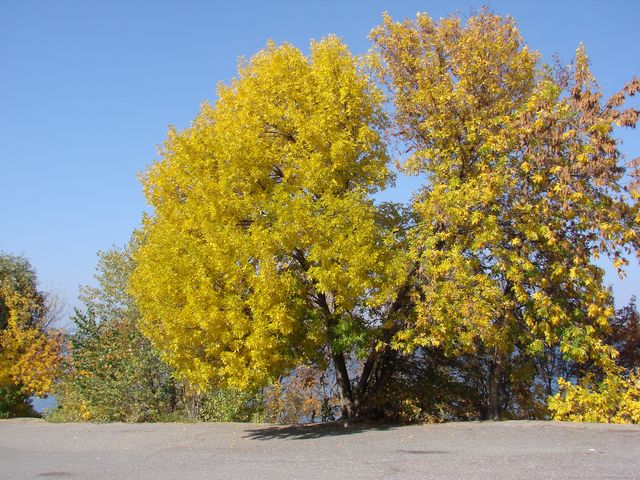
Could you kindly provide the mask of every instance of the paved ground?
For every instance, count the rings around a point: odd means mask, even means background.
[[[155,480],[204,479],[377,479],[598,479],[611,478],[640,479],[640,426],[626,426],[540,422],[459,423],[417,426],[386,426],[358,425],[346,428],[342,425],[293,427],[235,424],[50,424],[37,420],[0,420],[0,480],[42,479],[151,479]]]

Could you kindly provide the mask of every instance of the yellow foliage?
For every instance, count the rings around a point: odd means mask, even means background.
[[[238,77],[228,85],[220,85],[216,105],[204,105],[190,128],[181,132],[171,129],[160,160],[143,177],[145,193],[155,212],[145,220],[130,289],[143,315],[142,327],[177,373],[203,389],[212,382],[241,389],[264,384],[296,365],[318,359],[326,343],[339,340],[331,329],[360,308],[378,306],[387,300],[405,274],[405,267],[391,247],[396,243],[394,232],[381,226],[378,211],[369,195],[393,181],[380,131],[386,121],[381,109],[382,95],[362,72],[344,45],[334,36],[312,44],[309,58],[291,45],[271,45],[240,66]]]
[[[640,246],[640,230],[632,218],[638,213],[621,183],[624,173],[611,128],[617,105],[604,105],[581,48],[570,72],[558,71],[540,63],[540,55],[526,46],[513,20],[483,11],[465,23],[455,16],[435,21],[424,13],[398,24],[387,15],[371,35],[376,49],[368,59],[392,94],[394,125],[384,115],[382,94],[337,37],[312,43],[309,57],[292,46],[272,44],[240,66],[237,79],[219,87],[215,105],[205,104],[189,129],[170,130],[159,161],[141,179],[153,213],[144,219],[129,289],[142,313],[141,328],[179,375],[205,390],[211,383],[243,390],[268,383],[298,365],[319,363],[332,356],[336,369],[342,356],[368,344],[371,359],[388,347],[409,352],[421,346],[442,348],[448,355],[484,351],[494,369],[514,356],[561,353],[566,360],[593,360],[602,368],[611,365],[613,353],[600,341],[613,313],[611,291],[603,284],[603,270],[591,262],[600,253],[619,259],[626,250]],[[388,215],[371,197],[394,181],[382,133],[389,126],[410,148],[410,157],[399,166],[403,172],[428,179],[413,199],[411,215]],[[348,395],[349,380],[341,380],[341,397]]]
[[[579,422],[626,423],[640,423],[640,374],[633,372],[625,376],[615,373],[607,374],[602,381],[596,382],[591,375],[576,385],[560,378],[559,382],[560,392],[548,400],[548,407],[554,419]]]
[[[51,392],[52,383],[58,372],[61,357],[62,343],[62,336],[60,332],[52,331],[47,332],[40,328],[38,324],[34,322],[34,312],[37,316],[42,308],[35,298],[27,294],[19,294],[6,285],[0,285],[0,295],[8,311],[7,324],[6,328],[0,331],[0,384],[14,384],[19,385],[23,393],[30,395],[43,396]]]
[[[612,296],[603,282],[603,270],[592,264],[592,256],[603,251],[614,256],[630,246],[639,246],[639,228],[633,224],[627,199],[613,194],[621,189],[622,171],[614,139],[610,138],[612,118],[601,102],[583,48],[577,52],[576,63],[563,84],[539,60],[541,55],[525,46],[513,19],[501,17],[484,10],[464,23],[457,15],[436,21],[422,12],[415,19],[397,23],[386,14],[381,25],[371,32],[376,51],[374,63],[393,96],[396,133],[412,147],[411,156],[401,167],[406,173],[423,175],[429,180],[413,199],[418,220],[410,241],[420,261],[421,283],[415,297],[417,305],[417,330],[396,335],[396,343],[412,347],[420,337],[429,345],[441,345],[452,354],[475,350],[479,344],[502,356],[523,348],[533,351],[560,346],[570,359],[600,354],[599,362],[607,363],[606,354],[596,347],[612,314]],[[616,256],[616,267],[624,266],[620,256]],[[604,242],[592,240],[600,234]]]

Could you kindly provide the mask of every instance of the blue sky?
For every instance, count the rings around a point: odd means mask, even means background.
[[[355,54],[369,49],[367,35],[386,9],[396,19],[414,16],[418,10],[439,17],[458,11],[465,16],[485,3],[495,12],[514,16],[527,43],[549,60],[555,51],[567,64],[580,41],[586,44],[596,76],[607,94],[615,91],[634,75],[640,76],[640,50],[636,47],[640,1],[539,1],[535,2],[409,1],[254,1],[237,2],[157,1],[0,1],[0,251],[27,256],[37,270],[42,288],[61,292],[71,306],[76,305],[78,285],[91,283],[98,251],[126,243],[146,206],[136,175],[157,158],[157,146],[164,141],[168,124],[186,128],[204,100],[215,101],[215,85],[234,76],[239,56],[250,56],[262,48],[268,39],[290,42],[307,51],[309,41],[333,33],[341,36]],[[640,270],[635,261],[625,282],[608,275],[620,305],[639,292]],[[623,151],[631,158],[640,155],[638,131],[624,134]],[[408,199],[412,182],[401,182],[391,197]]]

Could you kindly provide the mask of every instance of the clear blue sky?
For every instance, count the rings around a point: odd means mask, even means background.
[[[42,289],[58,289],[72,306],[77,304],[77,286],[92,282],[97,251],[126,243],[146,206],[136,175],[157,158],[156,149],[165,137],[168,124],[186,128],[204,100],[215,101],[215,85],[234,76],[238,56],[250,56],[263,47],[268,39],[291,42],[307,51],[309,41],[333,32],[342,37],[355,54],[369,49],[367,35],[386,9],[397,19],[414,16],[417,11],[426,11],[436,18],[458,11],[464,15],[486,3],[493,11],[515,17],[528,44],[549,59],[555,51],[568,63],[579,42],[586,43],[596,75],[605,91],[612,94],[634,75],[640,76],[640,52],[638,44],[640,1],[540,1],[534,2],[482,1],[252,1],[225,2],[199,1],[5,1],[0,4],[0,251],[25,255],[37,269]],[[635,263],[624,283],[609,275],[620,304],[640,292],[640,270]],[[640,155],[638,132],[626,133],[623,149],[630,158]],[[402,182],[395,198],[406,199],[411,193]]]

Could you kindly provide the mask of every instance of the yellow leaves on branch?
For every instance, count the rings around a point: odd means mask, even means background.
[[[640,377],[636,371],[626,375],[611,373],[606,375],[604,379],[598,382],[591,375],[576,385],[560,378],[559,384],[560,392],[549,399],[548,406],[555,420],[561,420],[585,422],[620,423],[640,423]]]
[[[395,117],[398,129],[406,139],[418,146],[404,168],[415,174],[429,169],[437,176],[446,175],[453,161],[458,172],[468,168],[465,164],[472,149],[478,149],[486,155],[499,156],[513,148],[515,137],[506,133],[515,129],[520,105],[514,104],[514,99],[526,99],[535,87],[534,76],[539,55],[525,47],[513,19],[490,14],[474,15],[465,26],[456,15],[436,21],[420,12],[415,20],[396,23],[386,14],[383,23],[372,31],[371,37],[378,50],[384,79],[391,89],[396,109]]]
[[[58,372],[61,358],[62,342],[62,333],[53,331],[46,332],[33,322],[34,313],[38,313],[42,307],[28,294],[21,295],[6,286],[0,286],[0,294],[8,312],[7,327],[0,331],[0,385],[12,384],[19,385],[24,394],[29,395],[43,396],[51,392],[52,383]]]

